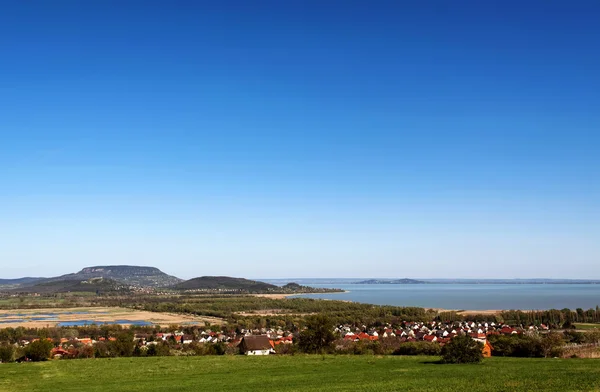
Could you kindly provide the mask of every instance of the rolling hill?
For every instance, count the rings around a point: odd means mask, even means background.
[[[17,287],[22,285],[33,284],[46,278],[32,277],[23,277],[25,278],[9,279],[0,279],[0,287],[6,288],[9,287]]]
[[[102,294],[119,292],[126,293],[131,291],[128,285],[116,281],[111,279],[106,279],[100,277],[87,280],[66,280],[46,281],[29,286],[21,287],[12,290],[13,292],[20,293],[27,293],[50,294],[57,293],[80,292],[102,293]]]
[[[223,276],[203,276],[185,281],[169,287],[176,290],[202,290],[209,291],[213,290],[218,291],[236,291],[252,293],[260,293],[281,290],[278,286],[262,282],[240,278],[236,278]]]

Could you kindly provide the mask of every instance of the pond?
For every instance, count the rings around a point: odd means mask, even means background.
[[[121,319],[117,320],[109,321],[85,320],[76,320],[60,322],[57,325],[57,327],[71,327],[78,326],[101,325],[107,325],[124,324],[138,326],[150,326],[155,325],[151,322],[142,320],[132,320]]]

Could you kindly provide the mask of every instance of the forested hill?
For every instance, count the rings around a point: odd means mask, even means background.
[[[174,285],[170,288],[177,290],[196,290],[209,291],[213,290],[218,291],[236,291],[252,293],[261,293],[275,291],[280,291],[279,287],[274,285],[262,282],[240,278],[221,276],[204,276],[202,277],[194,278]]]
[[[128,285],[111,279],[107,279],[100,277],[87,280],[67,280],[45,281],[41,283],[37,283],[31,286],[24,286],[12,290],[12,292],[19,293],[28,293],[49,294],[75,292],[79,293],[84,292],[88,292],[100,294],[115,293],[127,293],[131,291]]]
[[[27,284],[33,284],[33,283],[41,280],[45,278],[33,277],[23,277],[25,278],[9,279],[0,279],[0,287],[17,286]]]
[[[113,280],[122,283],[134,286],[151,287],[164,287],[173,285],[183,281],[176,277],[169,275],[154,267],[118,265],[116,266],[96,266],[84,268],[80,271],[76,273],[64,275],[58,277],[46,279],[38,283],[58,281],[75,280],[83,281],[95,278],[104,278]]]

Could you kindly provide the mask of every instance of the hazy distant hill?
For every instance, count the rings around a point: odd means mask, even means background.
[[[239,291],[251,293],[255,293],[273,291],[277,291],[281,289],[277,286],[262,282],[240,278],[236,278],[223,276],[204,276],[185,281],[170,287],[177,290],[212,290],[235,291]]]
[[[108,293],[113,292],[130,292],[129,285],[111,279],[99,278],[93,278],[88,280],[67,280],[47,281],[24,287],[13,289],[12,291],[19,293],[33,293],[46,294],[55,293],[78,292]]]
[[[154,267],[118,265],[116,266],[101,266],[87,267],[76,273],[64,275],[57,277],[45,279],[38,283],[73,280],[83,281],[101,277],[134,286],[151,287],[164,287],[173,285],[182,281],[181,279],[169,275]]]
[[[424,284],[428,282],[417,280],[412,279],[408,279],[404,278],[406,279],[372,279],[356,282],[356,284]]]
[[[0,279],[0,287],[13,287],[28,284],[32,284],[45,278],[33,277],[23,277],[25,278],[11,279]]]

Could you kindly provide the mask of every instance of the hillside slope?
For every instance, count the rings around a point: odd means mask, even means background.
[[[110,293],[114,293],[119,292],[123,293],[130,292],[129,286],[123,283],[111,279],[99,278],[94,278],[87,280],[67,280],[47,281],[29,286],[17,288],[11,291],[19,293],[32,293],[45,294],[60,293],[75,292]]]
[[[24,278],[10,279],[0,279],[0,287],[14,287],[29,284],[36,284],[34,283],[42,280],[46,278],[32,277],[22,277]]]
[[[532,391],[590,391],[598,389],[598,359],[488,358],[480,365],[434,365],[440,357],[402,356],[347,355],[330,356],[312,355],[224,356],[119,358],[86,360],[57,360],[31,364],[1,364],[0,391],[50,391],[83,392],[112,391],[143,392],[230,391],[261,392],[267,390],[283,392],[348,391],[467,391],[471,392]]]
[[[58,277],[44,279],[41,283],[59,281],[74,280],[83,281],[95,278],[105,278],[133,286],[150,287],[164,287],[173,285],[183,281],[176,277],[169,275],[154,267],[118,265],[112,266],[101,266],[87,267],[76,273],[63,275]]]
[[[211,290],[232,291],[236,291],[252,293],[275,291],[279,290],[279,287],[274,285],[262,282],[240,278],[236,278],[223,276],[205,276],[201,277],[195,278],[176,284],[170,288],[178,290]]]

